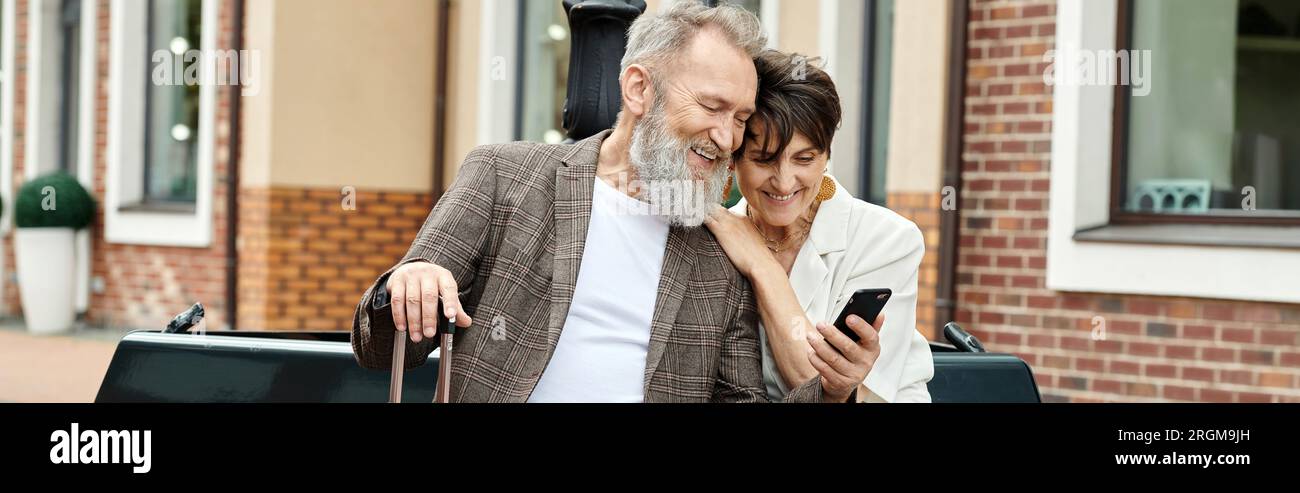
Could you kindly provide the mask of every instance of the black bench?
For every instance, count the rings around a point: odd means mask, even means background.
[[[262,332],[246,331],[210,332],[203,335],[154,331],[135,331],[121,339],[97,395],[96,402],[386,402],[390,375],[388,371],[363,369],[356,363],[346,332]],[[1006,354],[960,352],[951,345],[932,343],[936,375],[928,386],[934,402],[1039,402],[1039,395],[1030,368],[1022,359]],[[431,402],[436,384],[437,352],[425,365],[404,375],[403,402]]]

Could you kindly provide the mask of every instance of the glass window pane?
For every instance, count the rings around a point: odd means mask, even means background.
[[[762,0],[736,0],[730,2],[743,8],[757,16],[761,16]],[[738,186],[733,186],[730,193],[723,202],[723,205],[728,208],[735,205],[742,198]],[[765,26],[769,33],[776,29],[776,26]]]
[[[729,3],[737,5],[749,11],[757,16],[761,15],[761,0],[734,0]]]
[[[80,26],[81,0],[63,0],[61,7],[60,32],[62,48],[60,88],[59,139],[59,165],[61,170],[76,175],[78,163],[80,72]]]
[[[196,191],[199,84],[185,84],[183,74],[177,74],[181,84],[148,85],[146,93],[146,123],[145,202],[172,202],[195,203]],[[150,54],[164,49],[172,54],[167,59],[183,60],[183,70],[190,70],[190,63],[199,64],[198,60],[184,58],[187,51],[200,49],[201,0],[150,0],[149,38],[148,49]]]
[[[562,122],[562,110],[565,98],[569,58],[569,27],[560,1],[523,1],[523,70],[520,112],[522,133],[519,137],[523,140],[557,143],[565,138]]]
[[[873,37],[870,74],[872,91],[871,98],[871,115],[866,116],[871,119],[870,154],[867,158],[870,176],[870,190],[864,191],[866,200],[883,206],[886,202],[886,193],[885,189],[889,136],[889,124],[892,69],[892,44],[894,0],[877,0],[875,4],[876,10],[874,17],[875,24],[869,32]]]
[[[1151,90],[1147,96],[1130,96],[1127,180],[1124,189],[1124,208],[1129,211],[1187,214],[1243,215],[1256,213],[1249,206],[1278,215],[1300,210],[1300,98],[1295,89],[1300,86],[1300,2],[1281,0],[1144,0],[1133,2],[1133,50],[1150,50]]]

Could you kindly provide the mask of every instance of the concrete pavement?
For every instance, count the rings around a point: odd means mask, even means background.
[[[20,321],[9,320],[0,323],[0,402],[35,402],[40,403],[93,402],[118,340],[129,331],[80,327],[67,334],[54,336],[37,336],[28,334]]]

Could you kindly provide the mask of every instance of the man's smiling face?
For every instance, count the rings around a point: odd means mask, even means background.
[[[754,111],[757,82],[757,73],[751,57],[712,29],[705,29],[697,34],[680,53],[645,71],[651,91],[640,90],[648,96],[640,106],[642,113],[633,124],[630,141],[629,158],[637,176],[648,188],[651,196],[642,198],[664,210],[672,223],[687,226],[699,226],[721,199],[733,154],[742,144],[746,121]]]
[[[706,29],[698,34],[688,45],[684,53],[656,72],[664,79],[654,86],[663,93],[655,93],[656,101],[662,103],[663,119],[669,134],[679,139],[688,146],[684,163],[696,179],[703,179],[729,164],[731,155],[742,143],[746,122],[753,112],[757,86],[757,75],[752,59],[743,51],[730,43],[713,29]]]

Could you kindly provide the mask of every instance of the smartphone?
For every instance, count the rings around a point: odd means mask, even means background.
[[[834,326],[856,343],[859,339],[858,334],[848,326],[846,320],[849,315],[857,315],[870,324],[874,324],[876,319],[892,295],[892,291],[886,287],[876,289],[862,289],[855,292],[851,297],[843,310],[836,319]]]

